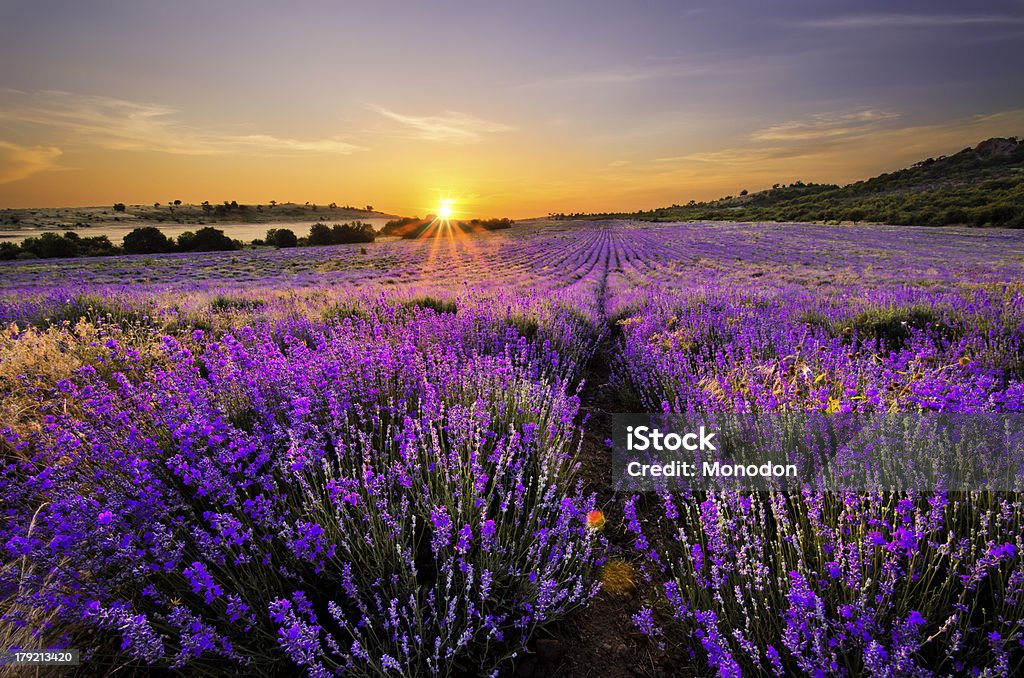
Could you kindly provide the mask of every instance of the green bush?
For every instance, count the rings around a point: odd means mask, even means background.
[[[456,314],[458,310],[457,305],[454,301],[444,300],[429,296],[421,296],[413,299],[404,303],[403,306],[407,308],[412,308],[417,307],[423,309],[430,309],[439,314]]]
[[[278,229],[268,229],[265,240],[266,244],[278,248],[289,248],[296,247],[298,243],[298,239],[296,235],[291,229],[283,228]]]
[[[174,250],[174,243],[161,231],[157,227],[148,226],[134,229],[123,238],[124,251],[129,254],[149,254],[170,252]]]

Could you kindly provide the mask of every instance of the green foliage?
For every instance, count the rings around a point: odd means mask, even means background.
[[[307,238],[307,243],[311,246],[322,246],[334,244],[331,230],[326,224],[315,224],[311,226],[309,234]]]
[[[320,246],[355,243],[369,243],[375,240],[376,234],[372,226],[366,223],[356,221],[351,223],[341,224],[335,224],[331,227],[321,223],[311,226],[307,241],[310,246]]]
[[[26,238],[22,243],[21,248],[23,252],[28,252],[39,258],[56,258],[75,257],[79,254],[77,238],[68,238],[57,233],[47,232],[37,237]]]
[[[531,341],[535,338],[539,331],[539,325],[537,320],[532,318],[514,314],[509,316],[508,321],[509,325],[515,328],[519,335]]]
[[[185,252],[231,251],[239,249],[238,243],[226,236],[222,230],[211,227],[205,227],[195,232],[184,232],[177,238],[178,250]]]
[[[218,312],[237,311],[246,312],[258,310],[264,307],[265,303],[261,300],[223,295],[218,295],[211,301],[210,305],[211,311]]]
[[[285,228],[274,228],[267,231],[265,240],[266,244],[278,248],[289,248],[296,247],[298,243],[298,239],[296,235],[291,229]]]
[[[380,236],[396,236],[403,237],[430,222],[422,220],[418,217],[404,217],[397,219],[388,221],[380,231]]]
[[[179,251],[189,252],[231,251],[241,249],[242,243],[228,237],[222,230],[212,227],[204,227],[194,232],[187,231],[179,235],[176,243],[155,226],[144,226],[132,230],[123,237],[123,249],[113,244],[106,235],[83,237],[72,231],[61,234],[49,232],[25,239],[21,245],[9,242],[0,243],[0,260],[24,260],[86,256],[90,257],[123,254],[155,254]],[[349,224],[335,224],[332,228],[319,223],[312,227],[309,239],[300,240],[290,228],[268,229],[266,244],[279,248],[295,247],[301,244],[317,245],[373,242],[376,235],[371,225],[357,221]],[[243,210],[248,207],[231,202],[226,208]],[[262,240],[253,244],[263,244]]]
[[[453,231],[465,233],[500,230],[511,228],[515,223],[509,218],[481,219],[473,219],[468,221],[454,220],[446,222],[439,222],[434,215],[429,215],[423,219],[416,217],[406,217],[387,222],[380,232],[380,236],[396,236],[405,239],[412,239],[449,234]]]
[[[870,305],[837,320],[818,310],[808,310],[799,316],[799,321],[833,336],[841,336],[860,345],[869,341],[876,351],[901,351],[914,333],[923,330],[938,342],[955,340],[964,334],[966,320],[954,317],[950,318],[948,313],[923,305],[899,306],[880,306]]]
[[[326,321],[336,320],[342,322],[347,319],[360,320],[366,320],[371,316],[364,307],[353,301],[347,300],[343,300],[331,305],[322,312],[322,318]]]
[[[950,225],[1024,227],[1024,142],[1010,138],[988,140],[950,156],[922,161],[908,168],[844,186],[798,182],[786,186],[777,184],[770,189],[751,194],[700,203],[694,202],[630,214],[604,214],[596,216],[622,216],[655,221],[719,220],[724,221],[833,222],[869,222],[899,225]]]
[[[413,299],[403,304],[406,308],[418,307],[424,309],[430,309],[439,314],[447,313],[452,314],[457,313],[457,305],[454,301],[444,300],[429,296],[421,296]]]
[[[457,222],[464,226],[468,224],[471,230],[483,229],[491,231],[508,229],[512,227],[514,223],[510,218],[496,218],[484,220],[478,219],[473,219],[468,222]]]
[[[124,251],[129,254],[149,254],[170,252],[174,250],[174,244],[164,233],[154,226],[148,226],[135,229],[123,237]]]
[[[147,226],[132,230],[123,239],[123,249],[115,245],[104,235],[84,237],[70,231],[62,235],[50,232],[25,239],[20,246],[12,243],[0,243],[0,260],[25,259],[41,259],[86,256],[92,257],[122,254],[149,254],[173,252],[177,249],[184,251],[210,251],[239,249],[238,243],[225,236],[222,231],[211,228],[204,228],[195,233],[188,232],[179,237],[179,248],[162,232],[157,227]]]
[[[57,305],[40,307],[37,312],[28,314],[24,319],[26,324],[41,328],[64,325],[73,326],[82,318],[96,325],[116,325],[124,329],[131,327],[142,328],[152,327],[155,313],[151,303],[92,293],[72,295]]]
[[[401,235],[408,227],[421,222],[420,217],[403,217],[388,221],[380,231],[381,235]]]
[[[103,235],[80,238],[76,235],[75,238],[78,243],[78,254],[81,256],[91,257],[121,254],[124,250],[112,244],[107,236]],[[65,234],[65,238],[75,234]]]
[[[912,334],[912,330],[929,328],[938,321],[938,315],[931,309],[925,306],[916,306],[908,308],[875,308],[864,311],[852,320],[852,327],[862,336],[873,338],[878,349],[884,346],[891,350],[900,350]]]

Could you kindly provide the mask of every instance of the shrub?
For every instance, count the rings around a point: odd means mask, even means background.
[[[240,249],[239,244],[225,235],[222,230],[211,227],[205,227],[193,232],[184,232],[178,238],[178,250],[186,252],[230,251]]]
[[[224,295],[218,295],[210,302],[210,309],[216,312],[233,311],[241,311],[245,312],[257,310],[262,308],[266,305],[262,300],[240,297],[235,297]]]
[[[268,229],[265,240],[266,244],[278,248],[289,248],[296,247],[298,243],[298,239],[294,232],[290,229],[284,228],[278,229]]]
[[[331,230],[334,242],[338,244],[359,243],[365,243],[374,242],[376,235],[372,225],[358,221],[346,224],[334,224]]]
[[[1014,568],[1024,516],[1021,501],[980,493],[974,496],[806,492],[802,494],[715,492],[690,497],[664,496],[662,510],[641,524],[636,498],[626,504],[627,525],[640,544],[661,534],[676,535],[649,548],[649,567],[662,593],[658,605],[665,605],[664,632],[652,623],[651,609],[641,616],[640,630],[655,640],[697,637],[707,669],[720,675],[840,675],[885,674],[896,666],[907,675],[926,675],[941,666],[988,667],[1005,676],[1020,636],[1019,568]],[[984,529],[986,543],[970,548],[949,548],[954,543],[964,544],[977,529]],[[984,608],[962,606],[962,601],[982,595]]]
[[[403,305],[409,308],[414,308],[429,309],[439,314],[455,314],[458,310],[457,304],[453,301],[440,299],[435,297],[427,296],[421,296],[408,301]]]
[[[0,260],[15,260],[21,250],[18,244],[10,242],[0,242]]]
[[[406,217],[393,220],[389,220],[380,231],[380,235],[385,236],[395,236],[404,237],[410,233],[415,232],[430,222],[422,220],[417,217]]]
[[[335,224],[331,227],[319,223],[312,226],[307,240],[309,245],[316,246],[374,242],[376,235],[372,225],[357,221],[352,223],[342,224]]]
[[[147,226],[134,229],[123,237],[123,243],[124,251],[129,254],[149,254],[170,252],[174,250],[174,244],[164,233],[154,226]]]
[[[39,258],[58,258],[75,257],[78,253],[78,244],[77,239],[70,239],[56,233],[46,232],[37,237],[26,238],[22,243],[21,247],[22,251],[30,253]]]
[[[351,301],[340,301],[326,308],[321,314],[323,319],[327,321],[335,320],[339,321],[343,321],[350,318],[354,319],[367,320],[370,316],[369,311],[361,305]]]
[[[78,251],[80,255],[89,257],[106,256],[120,254],[122,250],[113,244],[106,235],[78,238]]]
[[[147,328],[151,326],[151,319],[154,313],[152,302],[124,298],[116,295],[105,295],[87,292],[57,290],[42,299],[38,300],[22,310],[16,323],[23,326],[30,325],[41,328],[66,325],[75,327],[82,319],[94,325],[116,326],[121,328],[136,327]]]

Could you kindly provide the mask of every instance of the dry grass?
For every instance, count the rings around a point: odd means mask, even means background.
[[[630,594],[636,589],[636,575],[635,568],[628,562],[618,559],[611,559],[602,567],[601,574],[602,589],[614,596],[625,596]]]
[[[107,339],[116,339],[123,345],[131,345],[146,358],[155,356],[154,335],[125,331],[115,326],[100,327],[81,318],[77,323],[39,329],[31,327],[22,330],[14,325],[0,329],[0,427],[9,427],[19,439],[26,440],[42,431],[42,403],[48,401],[72,412],[77,405],[69,400],[53,403],[52,392],[57,383],[72,376],[86,364],[101,370],[118,369],[117,361],[110,361],[110,349],[105,346]],[[40,649],[55,646],[65,629],[51,626],[59,616],[59,610],[43,610],[21,604],[24,588],[40,574],[48,585],[55,574],[35,572],[28,556],[3,563],[0,569],[6,574],[14,573],[19,584],[16,591],[0,601],[0,617],[21,620],[17,623],[0,623],[0,649],[15,647]],[[18,667],[0,667],[0,677],[36,675],[43,676],[61,674],[61,669]],[[31,451],[21,451],[0,436],[0,457],[27,461],[32,455]],[[33,519],[25,536],[30,537],[35,524]]]
[[[42,330],[31,328],[20,330],[14,324],[0,331],[0,420],[21,437],[40,431],[39,401],[36,393],[39,389],[51,388],[60,381],[69,377],[78,369],[87,364],[93,364],[105,352],[98,329],[92,324],[82,320],[72,327],[52,327]]]
[[[24,588],[26,580],[33,578],[33,568],[26,555],[19,559],[4,564],[2,568],[5,573],[17,569],[19,585],[16,592],[7,598],[0,601],[0,617],[22,620],[21,624],[7,623],[0,626],[0,650],[6,650],[10,648],[43,649],[56,646],[57,640],[62,633],[59,626],[54,625],[59,615],[59,609],[45,611],[33,606],[26,606],[20,602],[27,593]],[[61,669],[0,666],[0,678],[19,676],[37,675],[41,676],[56,675]],[[45,585],[51,584],[55,575],[51,571],[44,580]],[[30,537],[35,526],[35,516],[26,535]]]

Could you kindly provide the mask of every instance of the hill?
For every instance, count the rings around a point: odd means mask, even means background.
[[[926,159],[910,167],[844,186],[798,182],[788,185],[777,185],[768,190],[706,202],[695,202],[628,214],[604,214],[590,216],[623,217],[659,221],[697,220],[884,223],[898,225],[954,225],[1024,227],[1024,142],[1015,137],[990,139],[952,155]]]

